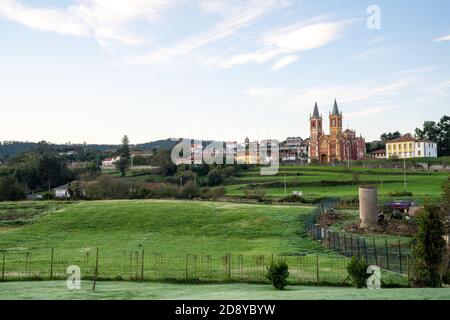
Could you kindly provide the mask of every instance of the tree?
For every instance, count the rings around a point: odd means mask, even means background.
[[[388,141],[399,138],[403,135],[398,131],[396,131],[392,133],[391,132],[387,133],[383,133],[380,137],[381,141],[384,143],[386,143]]]
[[[125,135],[122,139],[122,145],[120,149],[119,150],[120,160],[116,162],[116,167],[120,172],[122,177],[124,177],[130,166],[131,161],[131,157],[129,145],[129,139],[127,135]]]
[[[20,185],[18,179],[12,176],[2,176],[4,177],[0,177],[0,201],[16,201],[21,200],[25,198],[25,192],[24,188]]]
[[[438,145],[438,156],[450,156],[450,116],[444,115],[438,123],[431,121],[425,121],[422,129],[416,128],[415,132],[418,139],[427,139],[437,143]]]
[[[161,149],[154,155],[151,161],[152,165],[159,167],[158,168],[158,172],[163,175],[166,176],[171,176],[176,173],[177,169],[177,166],[173,163],[171,159],[171,155],[170,151]]]
[[[446,245],[444,238],[446,232],[445,227],[445,222],[443,212],[439,206],[425,205],[424,209],[422,209],[418,216],[418,231],[416,235],[416,243],[413,249],[412,253],[414,260],[413,274],[412,278],[415,285],[421,287],[441,287],[440,269],[443,262]]]

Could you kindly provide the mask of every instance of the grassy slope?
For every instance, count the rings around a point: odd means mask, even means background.
[[[378,184],[379,190],[379,196],[382,201],[389,200],[389,192],[398,191],[403,191],[404,186],[403,181],[403,175],[401,170],[391,169],[369,169],[352,167],[349,172],[344,168],[340,167],[300,166],[291,166],[287,167],[281,167],[277,176],[261,176],[258,169],[253,169],[246,173],[243,177],[239,178],[236,184],[225,187],[228,195],[243,195],[243,189],[247,183],[281,182],[284,181],[284,174],[286,174],[286,181],[304,183],[322,181],[353,181],[353,173],[358,173],[358,177],[359,181],[372,181]],[[449,174],[445,173],[407,171],[406,179],[407,181],[407,190],[413,192],[415,198],[422,200],[427,197],[432,199],[436,199],[440,196],[442,183],[448,178]],[[318,186],[287,187],[287,193],[290,194],[294,191],[303,191],[305,198],[330,197],[337,197],[350,198],[358,195],[357,182],[355,185],[333,186],[328,186],[324,187]],[[284,196],[284,188],[279,188],[269,187],[265,189],[267,196],[281,197]]]
[[[20,228],[12,232],[4,232],[0,234],[0,249],[46,251],[53,246],[57,251],[84,252],[88,248],[101,247],[104,252],[110,250],[134,250],[140,245],[153,251],[183,256],[186,252],[200,254],[212,254],[241,253],[245,254],[294,253],[304,252],[316,245],[296,234],[303,226],[302,220],[311,208],[253,205],[189,201],[140,200],[138,201],[105,201],[76,203],[44,216],[34,224]]]
[[[266,285],[234,284],[204,285],[192,285],[153,283],[114,282],[98,282],[96,291],[91,291],[92,283],[88,281],[82,283],[81,290],[68,290],[64,281],[54,281],[50,282],[18,282],[0,283],[0,299],[76,299],[81,300],[88,299],[188,299],[197,300],[220,299],[267,300],[283,299],[290,300],[362,300],[374,300],[378,299],[393,300],[450,300],[450,288],[434,289],[386,289],[376,290],[345,288],[315,287],[289,286],[283,291],[277,291]]]

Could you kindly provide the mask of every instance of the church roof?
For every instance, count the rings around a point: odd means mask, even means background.
[[[311,117],[316,118],[320,118],[318,107],[317,103],[316,101],[313,113],[313,116]]]
[[[338,115],[340,114],[339,111],[337,104],[336,98],[334,101],[333,111],[332,109],[332,115]]]

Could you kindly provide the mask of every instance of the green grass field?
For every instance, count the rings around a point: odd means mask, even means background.
[[[283,257],[292,267],[291,280],[297,283],[317,283],[317,254],[319,254],[319,273],[321,283],[341,284],[345,279],[347,260],[310,239],[305,235],[305,222],[312,208],[295,206],[257,205],[196,201],[148,200],[124,201],[105,201],[81,202],[56,206],[57,202],[49,202],[49,209],[38,215],[34,222],[23,225],[5,224],[0,229],[0,250],[6,250],[6,279],[48,279],[51,273],[54,277],[65,278],[68,265],[79,265],[87,278],[94,276],[96,248],[99,248],[99,279],[141,279],[183,281],[236,281],[265,282],[266,267],[272,259]],[[15,205],[23,208],[26,203],[2,204],[6,209],[0,210],[0,219]],[[36,212],[36,206],[46,202],[29,202],[30,210]],[[51,264],[51,248],[55,250]]]
[[[288,196],[294,191],[302,191],[305,198],[310,199],[325,197],[339,197],[345,199],[353,198],[358,196],[358,185],[364,183],[377,184],[380,202],[399,198],[390,196],[389,192],[404,191],[404,182],[403,171],[399,169],[372,169],[357,167],[307,166],[282,166],[276,176],[260,176],[258,168],[254,168],[245,173],[243,177],[236,178],[234,183],[226,187],[228,195],[242,196],[246,187],[250,184],[258,185],[264,189],[267,197],[282,198],[285,194],[284,185],[274,187],[270,184],[276,182],[283,184],[286,174],[287,192]],[[413,193],[413,198],[421,202],[426,198],[437,200],[440,196],[442,183],[450,176],[446,172],[425,172],[408,170],[406,174],[407,190]],[[335,182],[341,183],[343,185],[326,185]]]
[[[82,282],[81,290],[68,290],[65,281],[53,281],[49,282],[12,282],[0,284],[0,300],[19,299],[35,299],[39,300],[56,299],[74,299],[78,300],[101,299],[134,299],[139,300],[143,299],[176,300],[180,299],[201,300],[273,300],[281,299],[286,300],[423,300],[450,300],[450,288],[433,289],[429,288],[423,289],[384,289],[376,290],[328,287],[300,286],[289,286],[283,291],[274,290],[270,285],[244,284],[224,284],[190,285],[159,283],[113,282],[97,282],[96,291],[92,291],[92,282],[88,281]]]

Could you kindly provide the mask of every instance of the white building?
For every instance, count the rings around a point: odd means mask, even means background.
[[[402,137],[392,140],[388,141],[386,144],[386,158],[415,158],[430,157],[437,158],[437,143],[433,142],[429,140],[418,140],[414,138],[409,134]]]
[[[114,167],[116,162],[120,160],[120,156],[116,156],[118,157],[107,158],[102,161],[102,168],[109,168]]]
[[[56,188],[53,189],[53,190],[55,193],[55,197],[58,198],[62,199],[63,198],[70,198],[70,194],[68,189],[69,187],[69,185],[67,183],[66,185],[60,186]]]

